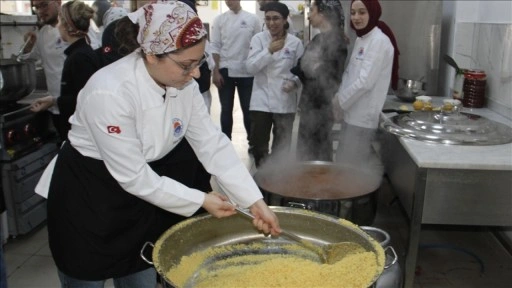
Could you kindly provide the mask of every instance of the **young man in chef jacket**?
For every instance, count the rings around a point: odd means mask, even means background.
[[[252,37],[261,31],[261,23],[256,15],[243,10],[240,4],[240,0],[225,0],[229,10],[216,17],[213,22],[210,39],[211,49],[215,63],[215,67],[212,72],[212,78],[213,82],[218,89],[221,106],[221,130],[231,139],[233,120],[233,111],[235,88],[238,92],[240,103],[243,112],[244,126],[248,136],[250,132],[249,107],[253,82],[253,76],[248,73],[246,67],[246,62]]]

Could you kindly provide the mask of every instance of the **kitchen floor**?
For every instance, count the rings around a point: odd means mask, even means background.
[[[493,235],[490,228],[485,227],[439,226],[429,225],[422,229],[414,288],[442,288],[446,287],[485,288],[491,288],[510,287],[512,280],[512,256]],[[43,225],[27,235],[20,236],[14,239],[9,239],[4,248],[4,255],[6,260],[8,280],[8,287],[13,288],[60,287],[54,263],[48,246],[47,227]],[[408,226],[400,205],[398,201],[394,196],[385,178],[378,194],[378,202],[377,215],[373,226],[380,228],[388,232],[391,237],[391,244],[398,253],[400,263],[403,269]],[[242,111],[237,103],[234,112],[235,123],[233,129],[232,139],[239,156],[251,171],[255,169],[252,160],[247,152],[248,146],[242,120]],[[213,120],[219,125],[219,116],[220,110],[216,89],[211,89],[213,101],[211,112]],[[112,281],[107,281],[105,287],[113,287]]]

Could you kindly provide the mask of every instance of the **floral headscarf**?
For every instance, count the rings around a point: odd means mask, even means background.
[[[202,39],[207,33],[202,22],[194,11],[187,4],[177,1],[158,1],[157,3],[147,4],[143,6],[136,11],[127,15],[133,23],[139,24],[139,32],[137,40],[145,54],[150,55],[155,55],[168,53],[183,48],[190,46]]]

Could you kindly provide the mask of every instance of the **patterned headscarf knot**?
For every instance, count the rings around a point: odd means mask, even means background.
[[[156,55],[168,53],[179,49],[188,47],[201,40],[207,33],[202,22],[194,11],[187,5],[178,1],[159,1],[156,3],[146,4],[134,12],[128,14],[128,16],[133,23],[139,24],[139,31],[137,40],[145,54],[150,55]]]

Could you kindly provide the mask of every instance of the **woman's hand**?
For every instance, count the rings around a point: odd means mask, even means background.
[[[220,218],[230,216],[236,214],[236,211],[234,206],[228,202],[230,200],[226,196],[216,191],[213,191],[205,195],[205,198],[202,207],[215,217]]]
[[[56,100],[57,99],[52,96],[51,95],[49,96],[42,97],[34,101],[31,105],[30,110],[33,112],[37,112],[44,111],[51,107],[55,104]]]
[[[272,36],[272,40],[270,44],[268,49],[271,54],[280,50],[284,47],[286,41],[286,37],[287,35],[285,31],[284,34],[280,36]]]
[[[297,85],[295,81],[290,79],[284,79],[281,87],[283,92],[287,92],[288,93],[294,91],[296,88],[297,90]]]
[[[285,38],[281,38],[273,40],[272,41],[270,44],[268,49],[271,54],[280,50],[284,47],[285,42],[286,38],[284,37]]]
[[[277,216],[275,214],[267,205],[263,200],[264,199],[260,199],[250,206],[250,210],[255,218],[253,221],[254,226],[259,230],[267,234],[269,233],[272,235],[276,236],[280,234],[281,230]]]

